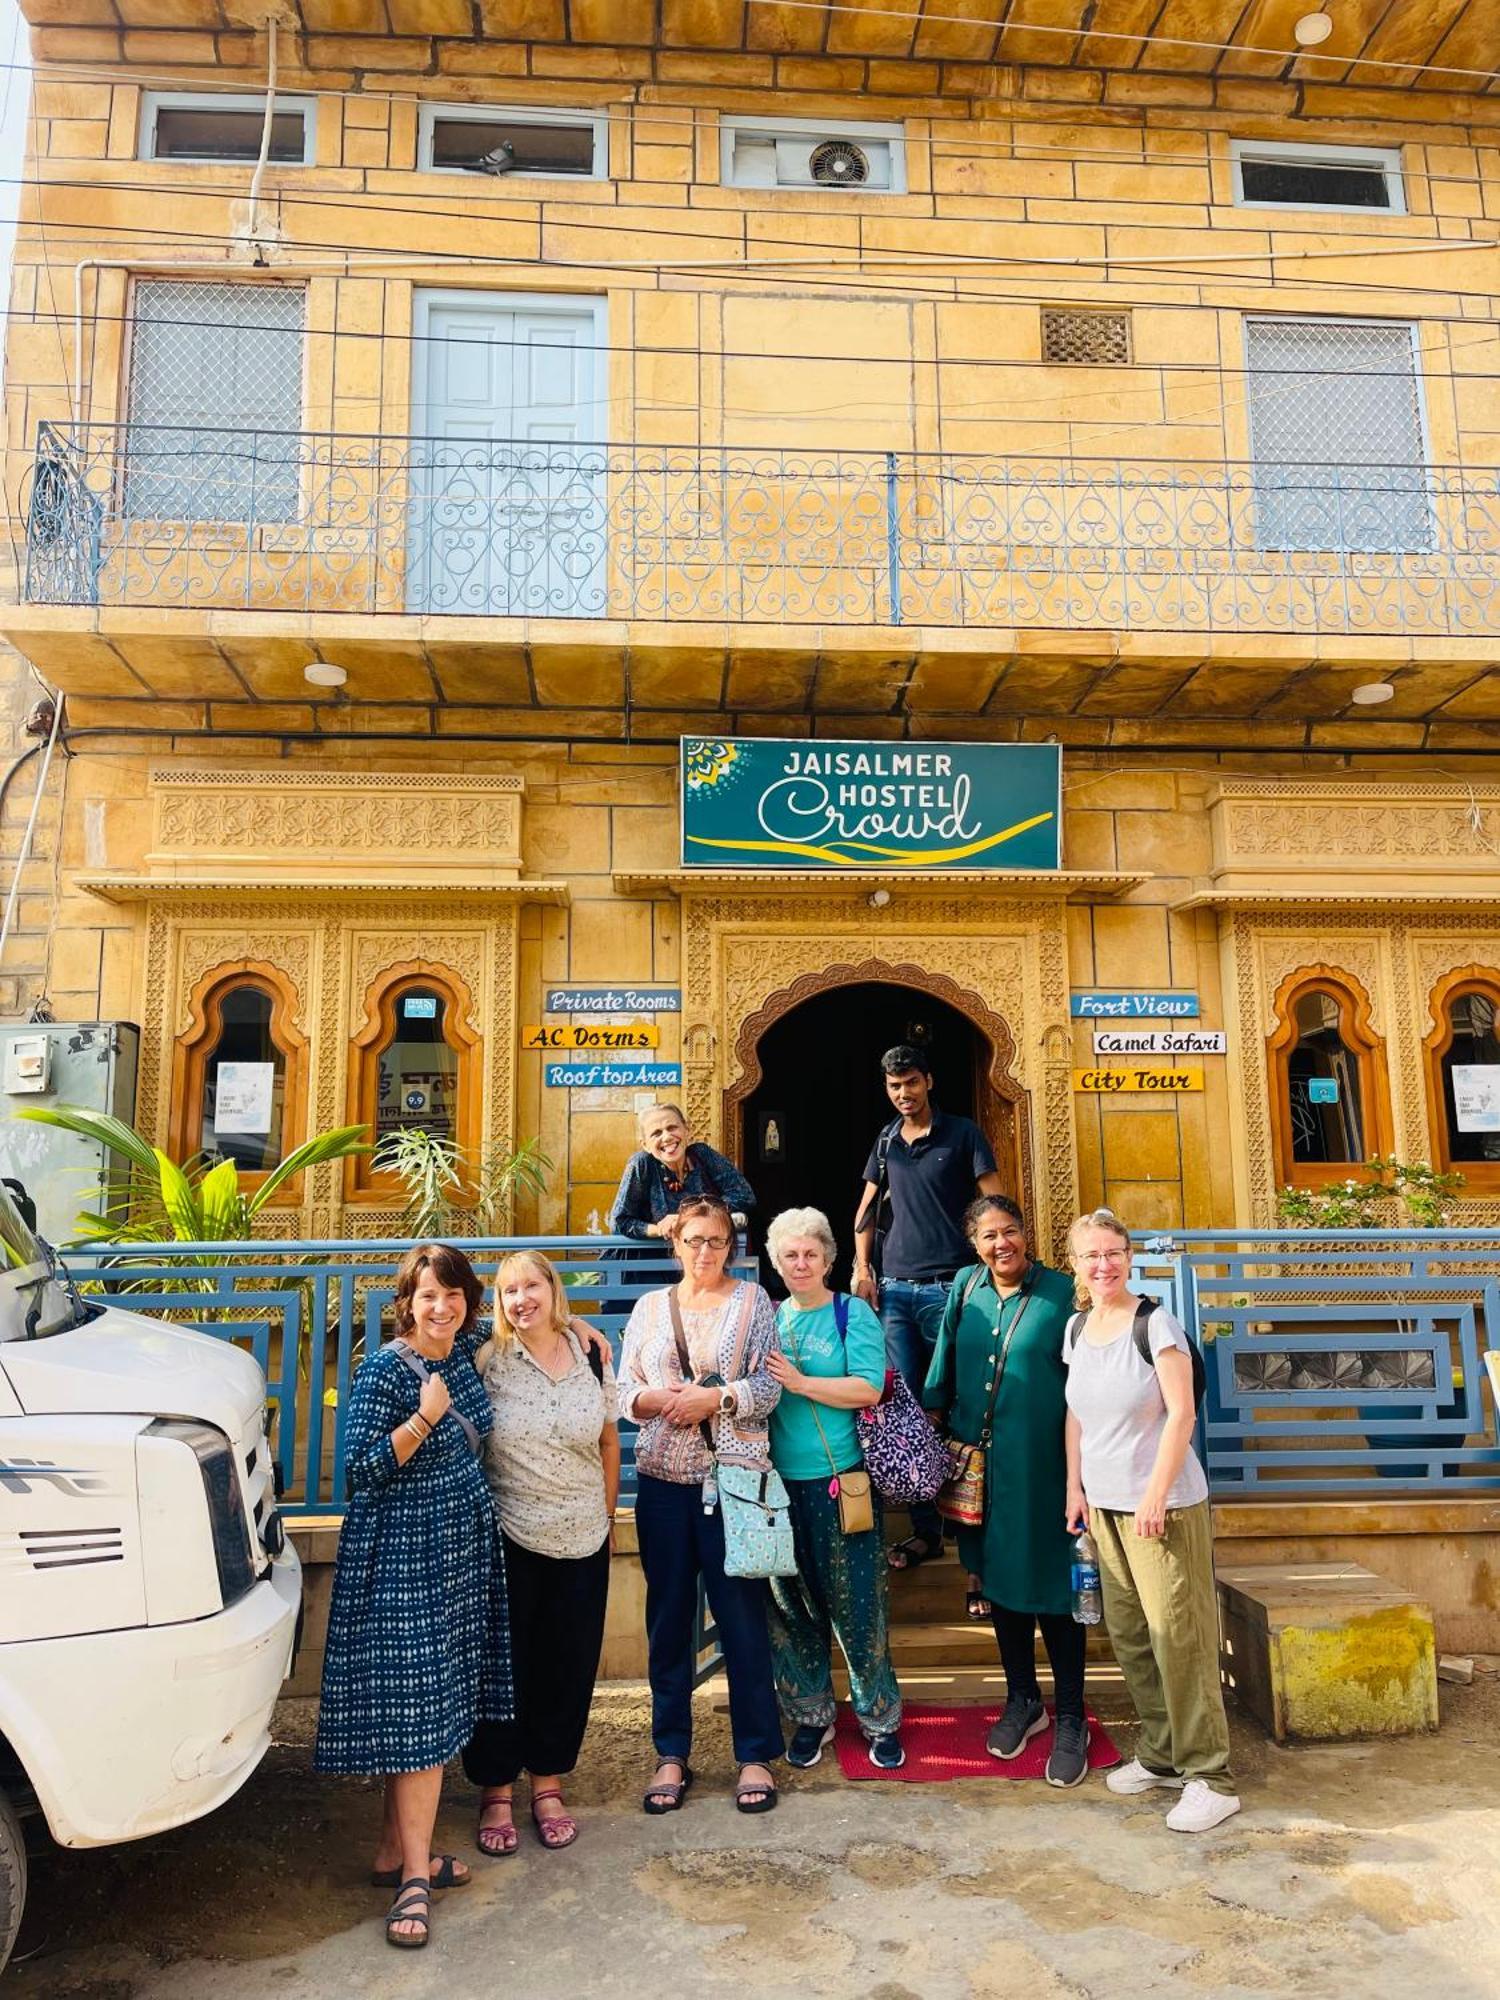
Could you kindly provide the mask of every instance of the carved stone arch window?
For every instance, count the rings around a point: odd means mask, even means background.
[[[287,974],[268,962],[246,959],[213,967],[201,976],[189,997],[189,1024],[175,1043],[168,1147],[179,1162],[201,1153],[234,1161],[251,1187],[306,1137],[306,1039],[297,1024],[299,998]],[[298,1199],[291,1183],[278,1198]]]
[[[1371,1026],[1369,996],[1356,978],[1329,965],[1298,968],[1283,983],[1275,999],[1276,1025],[1267,1043],[1277,1183],[1315,1187],[1346,1178],[1351,1169],[1393,1147],[1385,1044]]]
[[[1490,1193],[1500,1189],[1500,968],[1471,965],[1450,972],[1437,983],[1429,1003],[1434,1027],[1425,1041],[1429,1120],[1436,1167],[1463,1173],[1470,1191]]]
[[[456,1144],[463,1159],[473,1162],[480,1152],[483,1121],[480,1037],[473,1023],[473,1000],[465,981],[447,966],[411,959],[388,967],[376,976],[363,997],[363,1020],[352,1044],[350,1120],[365,1124],[375,1145],[403,1127],[419,1128]],[[346,1186],[351,1197],[404,1202],[404,1191],[395,1176],[376,1167],[372,1154],[349,1161]]]

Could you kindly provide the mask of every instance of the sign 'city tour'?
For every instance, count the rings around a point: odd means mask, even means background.
[[[1057,745],[793,741],[744,738],[684,738],[681,743],[682,857],[684,867],[896,871],[1060,869],[1061,751]]]

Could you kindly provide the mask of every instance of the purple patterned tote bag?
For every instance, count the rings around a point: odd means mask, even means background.
[[[949,1476],[949,1458],[943,1440],[924,1414],[901,1375],[888,1370],[885,1391],[880,1404],[857,1411],[856,1427],[870,1479],[884,1500],[897,1506],[932,1500]]]

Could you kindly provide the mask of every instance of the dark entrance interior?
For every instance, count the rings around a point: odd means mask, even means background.
[[[975,1118],[994,1138],[987,1073],[992,1058],[987,1038],[955,1007],[918,989],[876,981],[835,988],[804,1001],[768,1028],[759,1041],[761,1081],[741,1106],[740,1161],[758,1196],[762,1229],[782,1208],[815,1206],[829,1216],[842,1252],[833,1282],[847,1287],[851,1249],[851,1225],[866,1160],[879,1130],[893,1116],[878,1064],[885,1049],[904,1041],[925,1050],[934,1076],[934,1097],[944,1110]]]

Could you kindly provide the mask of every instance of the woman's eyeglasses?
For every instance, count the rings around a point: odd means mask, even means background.
[[[684,1237],[681,1246],[692,1255],[707,1252],[720,1252],[729,1248],[729,1238],[722,1236]]]
[[[1084,1266],[1100,1264],[1121,1265],[1129,1262],[1130,1251],[1122,1249],[1093,1253],[1075,1254],[1073,1261]]]

